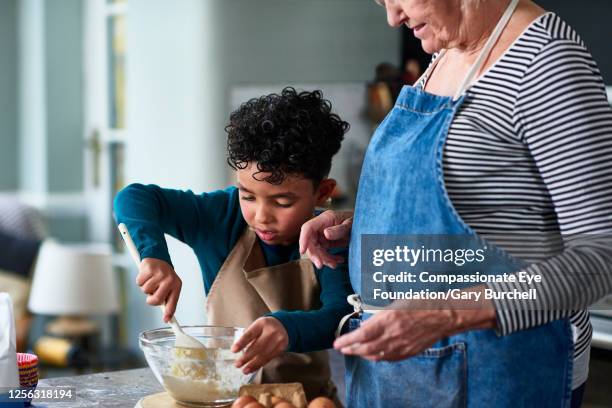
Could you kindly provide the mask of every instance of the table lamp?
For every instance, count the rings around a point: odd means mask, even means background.
[[[114,313],[119,310],[117,279],[112,268],[110,246],[100,244],[66,245],[46,240],[41,247],[36,263],[28,305],[32,312],[45,315],[57,315],[61,317],[47,325],[47,330],[52,334],[71,336],[81,335],[97,330],[97,325],[86,317],[93,315],[102,315]]]

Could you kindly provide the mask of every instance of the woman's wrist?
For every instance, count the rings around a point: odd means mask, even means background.
[[[452,324],[451,335],[454,334],[471,330],[484,329],[493,329],[497,327],[497,316],[494,303],[484,297],[485,286],[479,286],[474,288],[470,288],[468,292],[477,293],[481,296],[478,296],[479,301],[473,301],[469,303],[464,302],[452,305],[450,309]]]

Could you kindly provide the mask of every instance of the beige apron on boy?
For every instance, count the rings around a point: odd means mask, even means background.
[[[320,307],[319,295],[320,291],[312,263],[306,258],[266,268],[263,253],[256,239],[256,234],[247,228],[223,264],[207,296],[207,309],[208,323],[214,325],[240,327],[248,327],[253,321],[267,313],[281,310],[312,310]],[[298,382],[302,383],[308,399],[320,396],[326,396],[336,400],[336,389],[331,379],[328,356],[326,350],[307,353],[293,353],[287,352],[269,362],[259,373],[256,380],[259,383],[275,383]]]

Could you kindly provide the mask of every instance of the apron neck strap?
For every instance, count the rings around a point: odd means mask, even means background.
[[[511,0],[511,1],[480,53],[475,62],[473,63],[452,100],[455,101],[459,99],[470,85],[484,64],[496,42],[497,42],[515,10],[520,0]],[[424,89],[427,81],[440,60],[441,60],[448,50],[442,49],[434,61],[416,83],[418,83],[424,79],[423,88]]]
[[[520,0],[511,0],[511,1],[480,53],[478,57],[468,72],[453,99],[455,101],[459,99],[470,85],[484,64],[494,46],[498,40],[513,14]]]
[[[424,90],[428,80],[429,79],[431,74],[437,65],[438,63],[443,57],[446,53],[447,49],[442,49],[438,54],[435,59],[415,83],[415,85],[422,81],[423,81],[422,89]]]

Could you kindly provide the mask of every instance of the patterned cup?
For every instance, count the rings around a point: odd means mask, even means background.
[[[17,353],[17,363],[19,372],[20,388],[35,389],[38,383],[38,358],[35,354],[23,353]],[[24,403],[25,406],[30,406],[31,400],[29,400]]]

